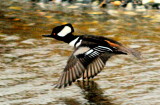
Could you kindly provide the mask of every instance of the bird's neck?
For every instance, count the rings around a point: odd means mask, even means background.
[[[78,37],[73,35],[74,34],[70,34],[66,36],[63,41],[67,43],[69,43],[76,39]]]

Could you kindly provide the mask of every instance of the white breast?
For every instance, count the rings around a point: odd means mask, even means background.
[[[76,44],[76,48],[77,47],[81,44],[82,40],[81,40]]]
[[[74,47],[76,42],[78,41],[79,37],[77,37],[77,38],[70,42],[69,45]]]

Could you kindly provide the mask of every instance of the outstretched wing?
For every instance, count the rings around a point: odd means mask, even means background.
[[[72,55],[68,61],[66,66],[62,74],[57,83],[55,87],[57,88],[61,88],[62,86],[66,87],[67,85],[71,85],[72,83],[73,82],[77,79],[81,77],[82,74],[85,70],[85,68],[81,62],[76,56]]]
[[[99,73],[99,71],[101,71],[105,64],[105,63],[110,56],[107,52],[112,52],[112,50],[110,48],[101,46],[98,46],[94,48],[84,47],[80,46],[82,47],[77,48],[73,53],[69,59],[66,66],[64,70],[55,87],[57,88],[66,87],[67,85],[71,85],[75,80],[81,77],[83,73],[84,73],[83,79],[84,78],[88,78],[93,77]]]

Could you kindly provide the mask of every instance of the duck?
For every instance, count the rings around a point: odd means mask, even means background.
[[[72,25],[72,24],[69,23],[62,25],[54,27],[51,34],[47,35],[41,35],[44,37],[53,38],[60,41],[67,43],[75,49],[69,58],[65,67],[62,73],[57,82],[54,86],[56,87],[54,88],[60,88],[70,86],[74,82],[80,78],[81,78],[84,80],[89,80],[93,78],[99,73],[103,70],[108,59],[115,55],[126,55],[130,54],[134,56],[139,59],[140,59],[140,53],[137,51],[131,48],[128,48],[123,45],[120,43],[112,39],[104,37],[105,36],[89,35],[74,35],[74,29]]]

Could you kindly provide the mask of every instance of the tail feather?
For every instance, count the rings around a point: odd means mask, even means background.
[[[138,59],[141,59],[141,53],[140,52],[135,50],[136,49],[129,48],[123,47],[125,46],[120,46],[118,50],[128,54],[132,55]]]

